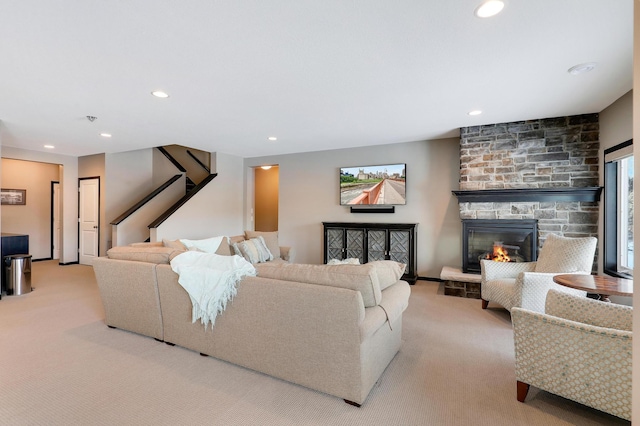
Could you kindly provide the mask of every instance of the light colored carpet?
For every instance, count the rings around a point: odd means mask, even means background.
[[[178,347],[173,347],[126,331],[110,329],[104,325],[102,307],[91,267],[78,265],[58,266],[56,261],[33,263],[33,292],[22,296],[4,296],[0,302],[0,425],[432,425],[629,425],[622,420],[533,388],[524,404],[516,401],[512,329],[508,312],[497,307],[482,312],[479,301],[443,295],[439,283],[420,281],[412,288],[410,303],[404,317],[403,346],[361,408],[347,405],[340,399],[295,385]]]

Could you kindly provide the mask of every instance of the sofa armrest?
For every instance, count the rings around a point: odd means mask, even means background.
[[[515,278],[522,272],[530,272],[535,270],[536,262],[500,262],[483,259],[481,262],[481,270],[482,282],[485,282],[497,279]]]
[[[295,248],[287,246],[280,246],[280,251],[281,255],[280,257],[284,260],[293,263],[293,259],[295,258]]]
[[[105,313],[105,323],[109,326],[126,330],[163,340],[163,325],[158,291],[156,283],[156,272],[157,264],[145,262],[124,260],[116,260],[103,257],[98,257],[93,260],[93,268]]]
[[[632,332],[594,326],[514,307],[511,312],[514,331],[516,380],[629,420],[631,413]],[[614,398],[602,397],[604,395],[616,396]]]

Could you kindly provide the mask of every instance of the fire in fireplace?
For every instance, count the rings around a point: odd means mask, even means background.
[[[479,259],[486,259],[501,262],[520,262],[524,261],[524,257],[517,252],[522,248],[519,246],[510,245],[506,245],[501,241],[495,241],[493,244],[493,248],[491,252],[484,253]]]
[[[498,220],[464,219],[463,224],[463,272],[480,272],[480,260],[486,259],[504,262],[520,262],[535,261],[537,257],[537,220]]]

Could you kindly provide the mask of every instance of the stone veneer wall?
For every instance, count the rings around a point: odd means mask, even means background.
[[[582,115],[467,127],[461,129],[460,156],[460,189],[465,190],[576,187],[588,187],[599,186],[599,121],[598,114]],[[539,235],[539,244],[542,245],[548,233],[574,237],[598,236],[598,202],[534,202],[472,203],[460,203],[460,218],[465,219],[538,219]]]

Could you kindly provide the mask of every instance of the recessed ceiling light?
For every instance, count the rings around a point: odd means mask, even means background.
[[[112,136],[111,134],[107,133],[100,133],[100,136],[107,138],[111,138]]]
[[[52,145],[44,145],[44,148],[50,149],[54,149],[56,147]]]
[[[268,140],[271,141],[276,141],[277,139],[277,137],[271,136],[273,137],[268,137]]]
[[[264,170],[268,170],[273,167],[270,165],[265,165],[267,166],[262,166],[260,167]]]
[[[169,96],[166,92],[162,91],[155,91],[151,92],[152,95],[159,98],[168,98]]]
[[[568,69],[568,72],[573,75],[577,75],[585,73],[591,71],[595,68],[597,64],[595,62],[591,62],[589,63],[585,63],[576,65]]]
[[[476,8],[475,13],[476,17],[484,18],[491,17],[501,12],[504,7],[504,2],[499,0],[490,0],[486,1]]]
[[[482,111],[480,110],[475,110],[468,112],[468,115],[472,116],[476,116],[482,114]]]

